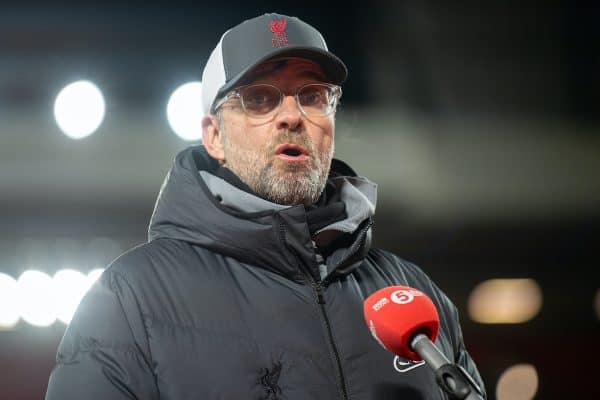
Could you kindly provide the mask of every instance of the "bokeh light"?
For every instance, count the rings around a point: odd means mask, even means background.
[[[56,272],[52,278],[45,273],[35,270],[27,270],[17,280],[6,274],[0,273],[0,330],[9,329],[16,325],[20,318],[33,326],[44,327],[51,325],[58,319],[66,324],[70,322],[79,304],[86,293],[102,274],[105,269],[97,268],[90,271],[87,275],[74,269],[63,269]]]
[[[201,140],[202,134],[202,120],[203,116],[202,95],[202,83],[198,81],[194,81],[182,85],[175,90],[170,97],[167,106],[167,116],[169,124],[177,136],[187,141]]]
[[[56,319],[55,306],[55,302],[52,278],[45,273],[35,270],[27,270],[17,279],[17,298],[21,316],[25,321],[32,325],[39,326],[48,326],[54,323]]]
[[[70,269],[65,269],[57,272],[53,278],[53,283],[55,294],[55,310],[57,318],[61,321],[67,324],[71,321],[73,315],[82,298],[89,288],[89,280],[87,276],[78,271]]]
[[[17,294],[17,283],[15,279],[8,275],[0,273],[0,330],[11,328],[20,320],[19,312]]]
[[[530,400],[534,398],[537,392],[539,381],[537,372],[534,366],[529,364],[517,364],[504,371],[500,377],[496,389],[496,396],[497,400]]]
[[[87,282],[88,288],[90,287],[97,281],[104,271],[104,269],[102,268],[98,268],[90,271],[87,276]]]
[[[541,308],[542,304],[542,293],[538,284],[533,279],[492,279],[480,283],[472,292],[469,297],[468,304],[468,311],[470,316],[474,321],[482,323],[520,323],[528,321],[537,315]]]
[[[74,139],[80,139],[88,136],[97,130],[102,122],[105,112],[105,104],[103,96],[99,88],[91,82],[87,81],[78,81],[65,86],[59,93],[55,101],[54,108],[54,114],[56,122],[65,135]]]

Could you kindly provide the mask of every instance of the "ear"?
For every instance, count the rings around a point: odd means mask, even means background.
[[[224,150],[222,144],[220,128],[216,116],[211,114],[203,117],[202,124],[202,138],[203,144],[210,156],[215,159],[221,164],[223,164],[225,160]]]

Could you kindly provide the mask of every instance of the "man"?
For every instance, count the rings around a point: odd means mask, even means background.
[[[455,307],[419,268],[385,251],[369,247],[376,199],[376,186],[342,162],[333,159],[335,110],[347,72],[344,63],[328,51],[320,33],[299,19],[275,14],[267,14],[248,20],[226,32],[211,55],[203,72],[203,146],[192,147],[178,154],[161,190],[149,227],[149,241],[119,257],[84,298],[59,347],[56,366],[50,378],[46,399],[345,399],[446,399],[429,368],[397,358],[374,341],[363,319],[362,301],[377,289],[392,285],[408,285],[422,290],[434,300],[442,322],[437,344],[449,359],[461,365],[481,384],[477,369],[465,349]]]

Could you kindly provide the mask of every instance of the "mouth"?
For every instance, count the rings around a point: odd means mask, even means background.
[[[288,162],[296,162],[305,161],[309,160],[309,154],[307,150],[303,147],[299,145],[293,144],[284,144],[277,147],[275,154],[278,158]]]

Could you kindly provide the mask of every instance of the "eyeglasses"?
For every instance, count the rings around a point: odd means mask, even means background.
[[[238,87],[226,95],[215,104],[214,108],[215,112],[226,102],[233,98],[239,98],[242,108],[249,116],[258,117],[266,117],[271,115],[277,111],[283,102],[284,94],[278,87],[268,84],[253,84]],[[298,88],[294,96],[297,104],[301,112],[308,117],[323,117],[332,114],[335,110],[339,99],[342,93],[341,87],[336,85],[325,83],[311,83]]]

